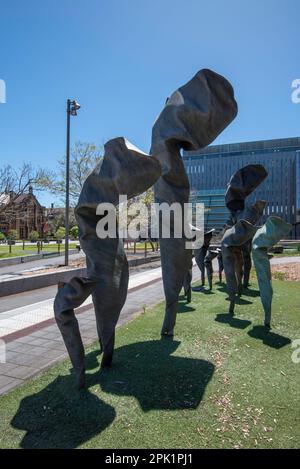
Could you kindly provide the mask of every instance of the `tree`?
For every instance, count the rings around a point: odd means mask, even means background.
[[[51,236],[55,236],[56,231],[60,228],[59,227],[65,226],[65,209],[63,208],[56,208],[52,210],[52,216],[50,220],[49,218],[49,229],[48,234]],[[75,209],[70,208],[69,219],[69,225],[71,228],[77,224],[75,217],[74,210]]]
[[[22,166],[15,169],[9,164],[6,165],[0,168],[0,193],[12,193],[14,198],[16,198],[28,191],[29,186],[33,186],[37,190],[45,190],[54,176],[53,172],[40,168],[36,169],[29,163],[23,162]]]
[[[4,233],[0,232],[0,242],[2,242],[6,240],[6,237]]]
[[[55,236],[57,240],[61,240],[65,237],[66,231],[64,227],[59,227],[55,234]]]
[[[8,231],[7,238],[10,240],[16,240],[17,238],[17,230],[13,229],[12,229]]]
[[[76,204],[84,183],[87,177],[102,158],[102,148],[97,148],[93,143],[86,143],[78,141],[71,150],[70,155],[70,204],[75,206]],[[58,161],[59,170],[54,175],[54,177],[48,180],[48,187],[49,191],[56,195],[60,194],[63,201],[65,196],[66,174],[65,168],[66,164],[66,155]]]
[[[32,242],[36,242],[39,240],[39,236],[40,237],[38,232],[36,231],[31,231],[29,234],[29,240]]]
[[[71,227],[70,232],[71,237],[74,239],[78,239],[78,237],[79,231],[78,226],[74,225],[76,226]]]

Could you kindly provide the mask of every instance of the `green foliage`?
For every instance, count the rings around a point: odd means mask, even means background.
[[[275,271],[277,272],[273,272],[272,276],[273,278],[278,280],[283,281],[285,280],[285,273],[280,271]]]
[[[61,227],[65,226],[65,210],[61,208],[55,208],[53,212],[53,217],[49,222],[49,233],[47,233],[51,236],[55,236],[56,231]],[[76,221],[74,213],[74,209],[70,208],[69,219],[69,226],[72,227],[76,225]]]
[[[297,246],[297,251],[300,252],[300,242]]]
[[[5,233],[0,232],[0,241],[5,241],[6,237],[4,234]]]
[[[72,239],[78,239],[79,230],[77,225],[76,225],[72,227],[71,226],[70,232],[70,236],[71,234]]]
[[[10,240],[16,240],[18,235],[17,230],[13,229],[11,230],[9,230],[8,233],[7,238]]]
[[[56,232],[55,234],[55,238],[58,240],[62,240],[65,237],[66,231],[64,227],[59,227]]]
[[[36,242],[39,240],[39,236],[40,237],[38,232],[36,231],[31,231],[29,234],[29,240],[32,242]]]
[[[99,162],[103,154],[103,149],[98,147],[92,143],[79,141],[71,148],[70,161],[70,186],[69,190],[70,196],[70,201],[71,205],[75,206],[77,202],[85,180],[90,173]],[[65,156],[59,160],[57,165],[58,169],[51,179],[48,180],[48,190],[57,196],[57,195],[61,195],[63,202],[65,198],[65,186],[66,176],[65,172],[66,164],[66,158]]]

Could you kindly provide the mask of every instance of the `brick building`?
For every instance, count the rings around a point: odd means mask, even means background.
[[[0,231],[6,235],[9,231],[13,229],[17,231],[17,237],[20,239],[26,239],[31,231],[38,231],[41,237],[43,236],[44,226],[46,222],[45,211],[45,207],[41,206],[41,205],[33,193],[32,187],[29,187],[29,192],[18,196],[13,192],[0,194]]]

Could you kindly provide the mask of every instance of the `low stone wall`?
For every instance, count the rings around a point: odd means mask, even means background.
[[[0,282],[0,297],[7,296],[36,289],[42,288],[53,285],[58,284],[58,282],[68,282],[72,278],[76,276],[82,277],[86,275],[86,268],[78,268],[74,269],[68,269],[57,272],[46,273],[35,275],[26,276],[16,279],[4,281]],[[150,256],[147,258],[130,259],[128,262],[130,267],[141,265],[159,260],[161,256]]]
[[[33,254],[22,256],[8,258],[0,259],[0,268],[12,265],[18,265],[20,264],[48,258],[63,256],[65,252],[61,251],[61,253],[55,252],[46,252],[38,254]],[[78,253],[77,249],[71,249],[73,250],[69,250],[69,255]]]

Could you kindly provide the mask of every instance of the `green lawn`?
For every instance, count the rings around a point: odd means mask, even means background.
[[[17,257],[35,254],[39,253],[36,245],[25,245],[25,250],[22,249],[22,245],[11,245],[12,251],[13,252],[9,253],[9,245],[0,245],[0,259],[13,257]],[[58,248],[57,244],[45,244],[41,253],[52,252],[58,252]],[[70,243],[69,246],[70,249],[75,249],[78,243]],[[64,245],[61,245],[61,253],[64,249]]]
[[[177,322],[175,339],[160,339],[163,305],[155,307],[118,330],[114,366],[109,372],[98,372],[98,344],[87,349],[88,391],[75,391],[69,361],[63,362],[0,399],[0,448],[76,447],[89,448],[249,448],[300,448],[300,364],[293,364],[291,357],[293,350],[289,340],[300,338],[299,325],[300,300],[299,283],[274,281],[274,308],[273,315],[274,329],[267,334],[262,327],[262,310],[255,283],[237,306],[234,320],[227,315],[228,302],[222,285],[215,284],[213,294],[193,293],[193,302],[189,306],[182,300]]]
[[[299,251],[295,249],[286,249],[280,254],[274,254],[274,257],[283,257],[296,256],[300,256],[300,251]]]

